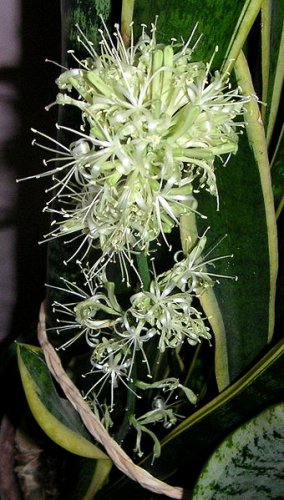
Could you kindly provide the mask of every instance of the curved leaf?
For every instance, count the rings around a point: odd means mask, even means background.
[[[184,452],[193,458],[195,451],[192,446],[192,438],[199,440],[199,453],[201,453],[202,448],[207,450],[229,431],[248,419],[259,411],[271,404],[281,401],[283,396],[284,382],[278,375],[284,370],[284,341],[281,341],[278,345],[271,350],[258,364],[233,385],[228,388],[206,405],[183,422],[171,433],[167,437],[162,443],[162,459],[166,460],[166,449],[170,450],[170,446],[174,446],[174,440],[184,444],[185,440],[190,444],[190,449]],[[186,436],[187,431],[190,433]]]
[[[268,96],[269,78],[270,65],[271,55],[270,45],[271,31],[271,0],[263,0],[261,10],[261,62],[262,84],[262,106],[261,110],[262,114],[262,118],[264,121],[266,110],[266,105]]]
[[[63,494],[64,498],[68,498],[68,500],[92,500],[96,498],[98,491],[107,483],[111,466],[111,462],[106,460],[94,460],[77,456],[69,453],[65,460],[65,466],[68,471],[68,477],[61,489],[64,493]]]
[[[255,159],[258,165],[261,187],[263,194],[267,232],[269,259],[268,267],[270,271],[270,289],[268,311],[269,316],[268,335],[268,340],[271,340],[274,329],[274,314],[276,287],[278,264],[277,234],[275,213],[269,162],[264,129],[260,115],[260,111],[256,101],[252,101],[247,104],[247,111],[245,115],[247,133],[249,142],[253,151]],[[242,52],[236,61],[235,70],[238,82],[244,93],[248,95],[253,95],[254,91],[247,62]]]
[[[263,0],[247,0],[240,15],[234,31],[232,35],[230,43],[222,65],[222,71],[231,71],[232,68],[245,42],[253,24],[258,14],[263,3]]]
[[[281,498],[284,490],[283,460],[284,440],[284,402],[263,411],[256,417],[239,428],[224,440],[211,457],[202,472],[195,486],[192,498],[194,500],[209,500],[215,498],[226,500],[231,497],[246,498],[260,498],[264,499]]]
[[[220,308],[215,295],[214,288],[210,287],[202,293],[199,298],[200,302],[214,333],[215,347],[215,374],[218,387],[220,391],[227,387],[230,383],[229,364],[227,345],[226,331]],[[181,243],[184,251],[186,251],[187,242],[189,241],[193,243],[198,239],[198,233],[196,223],[196,217],[194,213],[190,215],[181,217],[180,230]]]
[[[85,494],[83,500],[93,500],[93,499],[97,493],[105,484],[109,475],[110,471],[112,467],[112,463],[111,460],[97,460],[96,465],[95,471],[91,481]],[[77,499],[80,500],[82,499]]]
[[[278,111],[281,93],[283,84],[284,70],[283,60],[284,54],[284,12],[282,0],[264,0],[262,12],[262,65],[263,71],[262,76],[263,82],[263,94],[262,98],[266,105],[263,109],[263,117],[265,124],[265,128],[267,132],[267,142],[270,144]]]
[[[277,207],[276,214],[276,218],[278,219],[283,209],[284,203],[284,123],[279,135],[279,139],[275,149],[274,155],[271,163],[272,171],[273,193],[274,194],[275,206]]]
[[[223,280],[221,286],[210,290],[199,299],[210,321],[216,340],[215,369],[219,389],[223,389],[245,369],[271,338],[274,330],[274,314],[278,260],[276,227],[276,223],[268,157],[264,130],[257,102],[254,100],[248,104],[245,119],[247,123],[247,139],[243,138],[237,156],[231,160],[226,170],[218,173],[221,208],[219,213],[204,196],[201,205],[203,213],[209,214],[207,223],[197,219],[199,227],[205,229],[207,225],[213,226],[213,231],[222,236],[221,230],[228,233],[228,237],[222,244],[225,253],[236,252],[230,268],[225,260],[219,262],[217,267],[220,274],[238,275],[238,282]],[[241,52],[235,66],[238,82],[245,95],[255,95],[246,60]],[[196,238],[195,221],[184,219],[181,236],[184,240],[188,232]],[[256,330],[254,324],[262,325]],[[212,239],[212,232],[207,235]]]
[[[183,482],[183,486],[190,487],[196,478],[196,471],[200,470],[212,449],[230,432],[269,405],[277,403],[282,400],[284,391],[284,377],[279,377],[279,373],[283,373],[284,367],[284,341],[282,341],[274,348],[251,370],[242,378],[184,421],[167,436],[162,442],[162,454],[152,465],[152,456],[148,456],[141,462],[142,466],[149,470],[156,476],[164,480],[172,475],[176,470],[180,471],[179,479]],[[109,489],[105,489],[99,494],[99,498],[111,500],[130,492],[135,492],[136,498],[145,498],[140,488],[129,481],[123,479]]]
[[[208,216],[207,222],[197,217],[198,230],[200,234],[209,226],[213,229],[208,232],[208,245],[214,246],[218,240],[227,235],[218,248],[218,255],[234,255],[233,259],[224,259],[217,262],[215,272],[221,275],[238,276],[238,281],[222,280],[221,285],[213,288],[221,312],[226,334],[226,345],[216,345],[216,366],[221,366],[221,377],[225,347],[227,351],[230,382],[234,380],[246,370],[261,352],[271,338],[273,331],[277,265],[277,248],[276,225],[270,175],[264,131],[256,100],[248,105],[247,117],[247,133],[240,137],[238,153],[233,157],[225,168],[218,166],[216,172],[220,198],[220,212],[216,211],[215,201],[201,194],[199,198],[199,210]],[[238,71],[238,80],[246,94],[254,94],[248,70],[239,58],[236,64]]]
[[[85,457],[96,459],[101,459],[110,461],[109,457],[94,444],[91,436],[88,434],[77,413],[70,403],[65,399],[59,397],[54,385],[49,371],[46,365],[41,349],[33,346],[17,343],[18,363],[22,381],[28,403],[35,419],[46,434],[57,444],[72,453]]]
[[[66,59],[66,53],[69,48],[78,51],[82,50],[81,44],[78,38],[78,35],[77,24],[89,40],[92,40],[97,47],[100,39],[98,29],[101,28],[101,21],[100,16],[102,16],[107,23],[112,14],[113,6],[111,0],[61,0],[61,10],[62,32],[64,35],[62,41],[63,46],[62,49],[63,59]]]

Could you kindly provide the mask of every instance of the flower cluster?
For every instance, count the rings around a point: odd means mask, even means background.
[[[110,407],[111,411],[115,403],[114,392],[120,382],[126,385],[130,381],[139,388],[146,386],[138,379],[133,382],[133,368],[144,363],[147,370],[147,376],[152,379],[153,373],[147,355],[155,348],[162,354],[169,349],[181,349],[184,343],[194,346],[203,339],[210,340],[211,336],[206,319],[193,303],[201,292],[214,285],[213,277],[217,275],[207,271],[206,266],[214,265],[215,259],[203,259],[201,254],[206,242],[206,236],[203,235],[192,250],[180,260],[176,257],[176,263],[170,271],[160,274],[153,279],[148,290],[144,289],[130,296],[128,309],[122,308],[116,297],[114,284],[108,281],[104,271],[95,280],[89,277],[88,270],[82,270],[86,281],[86,291],[80,288],[74,283],[64,280],[65,288],[61,288],[69,295],[76,295],[76,300],[66,305],[55,301],[53,306],[59,325],[53,328],[61,335],[66,332],[71,338],[62,344],[60,348],[64,349],[80,337],[85,337],[88,346],[92,349],[90,374],[99,375],[85,396],[95,392],[98,397],[108,379],[111,389]],[[182,387],[179,383],[175,385],[171,384],[171,391],[178,390]],[[151,387],[158,388],[157,381],[153,381]],[[164,379],[164,388],[168,385]]]
[[[187,43],[158,44],[156,40],[156,26],[152,25],[150,37],[143,26],[141,37],[135,45],[132,32],[130,47],[126,49],[117,25],[113,40],[106,27],[102,32],[99,54],[79,29],[79,38],[87,52],[87,57],[81,61],[71,52],[77,67],[65,70],[57,80],[59,91],[55,102],[62,106],[70,106],[80,109],[81,121],[77,130],[61,125],[57,128],[72,137],[69,147],[52,138],[50,146],[33,141],[56,155],[45,162],[48,169],[43,175],[52,175],[52,198],[44,208],[53,216],[51,232],[45,238],[52,239],[61,236],[66,242],[78,239],[79,244],[70,260],[82,251],[80,270],[85,284],[81,286],[64,278],[61,290],[75,299],[65,304],[54,300],[53,309],[58,324],[52,329],[69,338],[61,343],[62,350],[83,337],[91,351],[90,359],[91,367],[88,373],[92,378],[84,394],[96,413],[108,428],[112,427],[117,397],[125,387],[127,396],[139,400],[143,391],[149,391],[151,402],[146,413],[137,416],[134,403],[128,413],[128,423],[137,431],[136,450],[140,456],[142,432],[148,434],[154,442],[154,457],[160,454],[159,440],[148,426],[159,421],[167,429],[184,417],[179,414],[180,401],[195,404],[197,399],[180,368],[180,375],[157,369],[158,361],[153,362],[153,353],[157,351],[159,360],[170,352],[178,357],[184,346],[196,344],[211,337],[207,319],[199,307],[199,296],[213,285],[218,276],[212,269],[216,260],[203,254],[206,242],[205,234],[187,251],[176,251],[172,267],[157,275],[153,263],[153,278],[148,288],[133,262],[134,255],[154,256],[154,242],[163,243],[170,247],[168,234],[180,224],[180,217],[198,212],[197,195],[202,189],[218,199],[215,171],[215,157],[222,159],[237,152],[238,128],[244,125],[235,121],[236,116],[242,114],[249,97],[241,97],[239,89],[231,89],[227,75],[211,72],[212,59],[208,64],[194,61],[190,38]],[[108,280],[108,263],[119,261],[123,278],[132,289],[132,295],[121,301],[116,296],[114,283]],[[100,258],[94,263],[89,261],[92,247],[101,250]],[[136,283],[131,283],[129,264],[136,272]],[[49,139],[42,132],[34,131],[42,138]],[[87,256],[89,264],[81,264]]]
[[[238,135],[234,118],[244,111],[244,106],[248,98],[240,96],[238,89],[231,90],[226,77],[217,73],[210,75],[211,62],[207,64],[192,61],[192,50],[188,43],[181,46],[175,42],[165,46],[157,43],[153,24],[150,38],[143,28],[139,42],[126,49],[118,28],[114,34],[117,44],[113,42],[107,30],[101,32],[100,55],[95,51],[92,44],[81,34],[81,40],[88,52],[88,58],[77,62],[79,67],[62,72],[57,82],[60,92],[57,96],[57,104],[75,106],[81,111],[82,121],[80,131],[73,131],[76,139],[68,147],[60,145],[61,159],[56,158],[56,167],[48,172],[53,174],[58,197],[61,203],[61,209],[48,208],[56,218],[50,237],[64,236],[79,232],[84,235],[84,243],[101,249],[104,258],[121,254],[131,262],[131,254],[136,251],[148,252],[150,243],[161,235],[166,239],[166,234],[179,224],[180,216],[196,211],[197,205],[195,194],[201,189],[206,189],[210,194],[218,196],[214,164],[215,157],[237,152]],[[58,176],[57,172],[64,170],[68,173]]]

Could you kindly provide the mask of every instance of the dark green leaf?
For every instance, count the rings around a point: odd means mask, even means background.
[[[95,445],[92,438],[85,428],[77,412],[67,400],[60,397],[53,383],[51,376],[44,359],[41,349],[31,346],[23,344],[17,344],[18,356],[18,360],[22,381],[27,399],[31,410],[38,423],[50,438],[65,449],[80,456],[98,459],[105,459],[109,461],[108,457]]]
[[[284,378],[278,376],[284,371],[284,341],[273,349],[249,372],[241,379],[179,425],[162,443],[162,456],[151,465],[152,456],[146,458],[141,465],[150,471],[154,475],[168,482],[170,476],[179,470],[178,478],[186,488],[190,487],[196,476],[209,454],[220,442],[230,432],[269,405],[282,401],[284,389]],[[131,494],[135,491],[135,498],[145,498],[142,489],[133,483],[124,479],[119,482],[109,490],[102,491],[98,498],[112,500],[118,496],[123,497],[125,493]]]
[[[107,23],[114,9],[113,8],[111,0],[102,0],[98,1],[90,0],[62,0],[62,19],[63,23],[62,30],[64,34],[63,42],[67,44],[64,48],[64,58],[65,56],[65,51],[70,48],[82,50],[82,47],[78,40],[78,31],[75,25],[78,25],[86,37],[94,42],[96,47],[99,41],[99,36],[98,29],[101,28],[101,15]]]
[[[270,279],[269,254],[264,202],[258,168],[246,136],[241,136],[239,150],[236,156],[231,158],[226,168],[219,166],[217,170],[217,180],[220,197],[220,210],[216,212],[216,200],[201,194],[199,198],[199,210],[207,215],[208,220],[196,219],[200,235],[209,225],[208,238],[208,246],[213,245],[222,237],[226,236],[218,248],[214,251],[214,255],[229,255],[233,254],[233,258],[218,261],[214,272],[222,275],[238,276],[238,281],[222,279],[221,284],[213,287],[221,310],[227,336],[227,343],[230,379],[233,380],[247,368],[265,346],[268,340],[269,317]]]
[[[268,23],[268,50],[263,54],[263,58],[268,58],[268,69],[267,82],[264,82],[265,94],[263,98],[267,105],[264,109],[265,119],[264,121],[269,143],[272,137],[275,120],[278,111],[277,107],[277,94],[279,98],[281,94],[281,89],[283,82],[283,64],[282,55],[279,60],[280,52],[283,55],[284,46],[283,48],[283,25],[284,15],[283,0],[274,0],[269,3],[269,7],[265,12],[263,22],[265,27]],[[276,75],[279,74],[279,70],[282,77],[278,83],[275,81],[277,80]]]
[[[279,217],[283,209],[284,201],[284,125],[281,133],[276,153],[273,159],[272,170],[271,172],[272,174],[273,191],[275,203],[275,208],[277,211],[277,216]]]
[[[216,2],[212,2],[212,0],[205,0],[201,2],[198,0],[167,0],[169,1],[161,0],[136,0],[134,10],[135,33],[138,37],[140,33],[140,24],[147,24],[149,27],[155,20],[155,16],[158,15],[157,32],[157,39],[159,43],[169,43],[172,38],[176,38],[179,42],[182,36],[187,41],[197,22],[198,24],[195,40],[202,34],[202,38],[197,47],[194,53],[194,59],[208,61],[211,59],[216,46],[219,46],[219,51],[216,55],[214,61],[214,68],[220,68],[224,57],[230,43],[231,38],[243,9],[247,2],[243,0],[236,2],[232,2],[229,0],[223,0]]]

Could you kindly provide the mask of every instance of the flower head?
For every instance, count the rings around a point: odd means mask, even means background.
[[[94,393],[98,398],[107,380],[110,384],[111,388],[110,409],[112,410],[114,405],[114,390],[118,387],[118,383],[120,382],[127,386],[127,384],[124,379],[127,378],[127,369],[129,365],[129,359],[122,359],[124,354],[120,353],[115,354],[117,355],[110,355],[107,362],[101,363],[97,363],[92,360],[92,370],[87,374],[97,374],[101,375],[98,379],[85,394],[85,398]],[[99,386],[99,390],[95,391],[97,386]]]
[[[131,300],[132,306],[130,309],[132,315],[139,320],[149,324],[159,337],[158,349],[162,352],[167,348],[176,348],[181,345],[186,341],[192,345],[196,345],[203,338],[210,339],[211,335],[202,315],[192,304],[192,297],[187,293],[172,293],[171,287],[161,289],[157,280],[151,282],[150,291],[142,291],[132,296]]]
[[[131,35],[131,46],[126,49],[117,25],[114,35],[115,44],[106,27],[101,32],[100,51],[96,52],[91,42],[86,39],[81,31],[79,37],[89,56],[80,62],[72,52],[78,67],[63,72],[56,81],[60,91],[56,101],[61,105],[70,105],[79,108],[82,116],[80,131],[74,131],[76,137],[68,147],[62,146],[59,164],[48,172],[53,175],[60,207],[47,208],[55,217],[51,233],[47,237],[83,235],[83,245],[100,247],[105,262],[118,254],[132,263],[132,253],[143,251],[148,253],[150,243],[161,235],[167,241],[166,236],[174,227],[179,225],[180,216],[196,211],[197,203],[195,198],[198,191],[204,189],[214,196],[218,196],[214,162],[215,158],[236,152],[238,140],[236,116],[243,113],[245,104],[250,97],[240,97],[239,89],[231,90],[227,77],[218,73],[210,74],[211,64],[193,60],[193,52],[188,43],[163,45],[157,43],[155,34],[156,26],[152,25],[150,37],[143,28],[139,41],[135,44]]]
[[[190,42],[179,44],[174,41],[167,46],[156,42],[156,26],[152,25],[149,36],[143,25],[140,39],[135,44],[132,33],[130,47],[126,49],[117,25],[112,39],[105,25],[101,33],[100,50],[96,51],[79,29],[79,37],[88,55],[80,62],[71,50],[78,67],[65,70],[57,80],[59,91],[56,101],[59,105],[77,107],[82,117],[77,130],[58,126],[70,140],[68,147],[52,138],[51,146],[39,145],[55,155],[44,163],[50,169],[42,175],[52,175],[52,198],[44,209],[52,214],[52,228],[46,239],[62,236],[65,242],[78,240],[79,244],[67,263],[82,251],[81,260],[90,259],[84,267],[79,263],[84,283],[82,287],[63,278],[62,290],[72,297],[68,303],[53,302],[53,310],[60,316],[54,329],[60,334],[71,333],[71,337],[60,346],[64,349],[83,336],[91,349],[90,360],[91,368],[85,376],[93,377],[84,395],[107,427],[113,424],[110,414],[122,392],[126,387],[129,423],[137,430],[136,450],[140,456],[142,432],[150,435],[154,443],[154,457],[160,454],[159,440],[149,426],[159,423],[168,430],[181,416],[177,412],[179,394],[185,402],[196,403],[196,396],[188,386],[182,363],[177,363],[172,377],[170,360],[176,353],[177,359],[184,343],[194,345],[211,336],[207,320],[197,306],[199,297],[220,276],[210,268],[220,257],[209,259],[202,254],[206,243],[205,233],[193,247],[175,254],[172,268],[157,276],[153,265],[154,278],[148,289],[140,276],[141,260],[135,268],[134,256],[140,253],[149,254],[154,240],[163,241],[170,247],[167,234],[180,225],[181,217],[197,212],[199,191],[204,190],[219,199],[215,171],[215,157],[223,158],[237,151],[239,124],[234,119],[242,113],[249,97],[242,97],[239,89],[231,89],[227,75],[211,74],[212,59],[208,64],[194,60]],[[122,276],[130,287],[132,266],[142,287],[120,300],[116,298],[114,284],[107,279],[107,265],[115,260],[119,262]],[[134,397],[140,398],[138,391],[148,389],[153,408],[137,418]],[[90,251],[94,247],[102,252],[94,263]],[[36,131],[37,135],[46,138],[45,134]]]
[[[113,283],[107,281],[105,275],[100,275],[100,280],[94,281],[88,276],[87,271],[81,267],[81,272],[86,281],[84,288],[80,288],[75,282],[71,282],[65,279],[61,278],[66,288],[61,288],[49,285],[49,287],[64,292],[67,296],[75,297],[75,300],[67,303],[63,303],[56,301],[53,302],[53,311],[57,316],[56,320],[57,325],[48,329],[54,330],[60,335],[67,333],[72,336],[65,343],[61,344],[60,349],[64,349],[72,344],[81,337],[85,337],[87,344],[91,347],[97,346],[101,332],[113,327],[122,315],[123,311],[118,303],[114,294],[114,287]]]

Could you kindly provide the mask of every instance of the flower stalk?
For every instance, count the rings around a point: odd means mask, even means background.
[[[129,425],[137,432],[135,450],[140,457],[143,453],[141,446],[142,433],[150,435],[154,445],[153,456],[158,458],[160,451],[159,438],[154,431],[157,423],[166,429],[176,424],[196,401],[197,397],[189,386],[183,365],[186,349],[212,337],[209,322],[200,305],[203,296],[219,279],[231,277],[218,274],[214,266],[221,257],[209,257],[210,251],[206,252],[206,232],[195,241],[188,239],[180,251],[172,252],[172,235],[176,228],[182,230],[183,221],[195,217],[207,217],[198,211],[198,197],[201,190],[216,198],[219,210],[219,198],[216,177],[216,158],[226,164],[229,156],[237,151],[239,135],[244,124],[235,118],[244,113],[246,104],[252,97],[241,95],[241,89],[232,89],[227,75],[211,72],[213,57],[208,64],[194,60],[193,32],[187,43],[173,41],[168,45],[159,44],[156,39],[156,23],[152,24],[149,34],[144,25],[138,42],[134,42],[132,23],[123,38],[117,25],[112,38],[102,19],[101,42],[97,51],[78,26],[78,37],[86,52],[86,59],[78,60],[74,52],[69,51],[77,67],[65,70],[57,80],[58,92],[56,104],[78,109],[82,119],[75,130],[58,124],[58,129],[71,137],[69,146],[51,138],[51,146],[34,142],[54,155],[45,162],[48,170],[43,174],[52,177],[52,197],[44,210],[52,215],[51,231],[44,239],[62,238],[64,242],[79,242],[69,261],[78,258],[79,282],[70,281],[64,278],[62,287],[53,287],[64,292],[68,302],[54,301],[52,309],[57,323],[49,331],[56,331],[62,340],[60,349],[65,349],[75,342],[84,339],[90,351],[90,370],[83,374],[86,382],[84,397],[108,428],[124,426],[124,417],[118,407],[119,398],[132,403],[127,415]],[[121,276],[128,288],[126,296],[119,295],[110,276],[114,264],[118,264]],[[159,248],[166,245],[173,263],[165,268],[159,264]],[[170,360],[175,357],[177,368],[171,373]],[[42,140],[49,139],[42,132],[34,131]],[[93,260],[94,250],[100,252],[99,259]],[[149,271],[148,260],[151,259],[153,271]],[[157,353],[162,367],[157,369]]]

